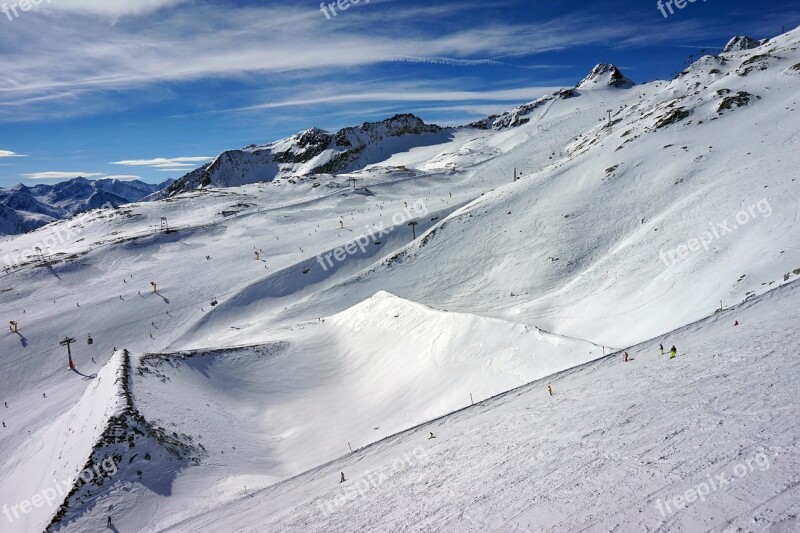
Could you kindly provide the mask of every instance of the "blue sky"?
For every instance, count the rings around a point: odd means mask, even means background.
[[[0,27],[0,186],[56,182],[76,175],[138,177],[150,182],[179,177],[223,150],[272,141],[315,125],[330,130],[411,111],[429,122],[450,125],[461,124],[531,100],[557,87],[572,86],[598,62],[614,63],[637,82],[670,77],[702,49],[717,52],[731,36],[744,34],[763,39],[800,25],[800,5],[796,0],[758,1],[696,0],[665,18],[653,0],[546,1],[471,1],[363,0],[334,16],[323,14],[318,1],[297,0],[282,2],[174,0],[45,0],[25,12],[16,0],[5,1]]]

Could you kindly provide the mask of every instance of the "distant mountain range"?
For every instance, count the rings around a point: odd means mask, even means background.
[[[21,184],[8,188],[0,188],[0,235],[8,235],[28,232],[55,221],[94,209],[105,207],[115,207],[140,200],[171,185],[174,180],[170,180],[160,184],[150,184],[139,181],[123,181],[111,179],[91,180],[83,178],[77,178],[52,185],[44,184],[29,186]]]

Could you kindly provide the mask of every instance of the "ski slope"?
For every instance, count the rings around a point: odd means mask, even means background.
[[[264,490],[243,494],[226,504],[156,531],[389,531],[683,531],[797,531],[800,500],[798,422],[800,418],[800,393],[793,380],[799,370],[797,356],[800,285],[796,281],[734,308],[628,350],[632,360],[624,364],[621,352],[533,383],[381,441]],[[679,347],[679,356],[673,360],[659,353],[658,342]],[[340,471],[345,471],[348,482],[338,485]],[[682,494],[693,501],[673,503]],[[556,393],[550,398],[546,390],[549,383]]]
[[[777,429],[771,412],[732,435],[748,390],[769,391],[758,401],[793,408],[788,354],[796,352],[796,282],[800,274],[797,88],[800,81],[800,31],[794,30],[757,48],[701,59],[675,80],[634,86],[587,83],[570,98],[554,98],[528,115],[522,107],[510,113],[531,121],[515,127],[453,129],[440,144],[408,147],[358,171],[186,192],[168,199],[89,213],[0,241],[0,305],[2,319],[20,324],[0,337],[0,383],[6,427],[0,437],[0,504],[18,505],[110,454],[124,459],[118,473],[89,496],[85,487],[66,498],[66,512],[51,530],[92,530],[111,514],[121,530],[265,530],[431,528],[450,530],[543,529],[707,529],[746,524],[726,499],[666,518],[649,513],[653,494],[685,487],[689,475],[735,460],[735,444],[796,450],[791,423]],[[430,446],[432,479],[418,484],[410,470],[396,478],[416,499],[394,495],[390,513],[355,505],[318,517],[319,501],[334,498],[338,471],[354,479],[426,444],[424,431],[443,433]],[[755,502],[763,524],[790,531],[792,484],[798,465],[787,460],[767,475],[746,477],[732,497]],[[3,522],[3,531],[44,530],[64,502],[59,500]],[[409,433],[415,426],[516,387],[578,366],[554,379],[555,397],[543,396],[545,382],[476,406]],[[670,367],[653,351],[658,339],[677,344],[686,357]],[[624,367],[602,355],[628,347],[635,360]],[[502,498],[510,478],[529,490],[515,499]],[[518,454],[524,481],[501,458],[509,449]],[[78,369],[69,372],[62,339],[77,338],[71,349]],[[680,427],[663,454],[647,448]],[[550,462],[543,464],[529,443],[538,443]],[[725,383],[724,398],[708,384]],[[765,508],[772,489],[776,510]],[[704,441],[680,434],[713,435]]]

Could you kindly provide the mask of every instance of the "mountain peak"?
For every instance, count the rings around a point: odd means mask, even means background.
[[[598,64],[592,70],[576,87],[578,89],[591,89],[611,87],[620,88],[629,88],[635,85],[633,81],[623,75],[617,67],[612,64]]]
[[[735,36],[725,46],[722,51],[724,53],[734,52],[748,50],[758,47],[766,41],[758,41],[748,36]]]

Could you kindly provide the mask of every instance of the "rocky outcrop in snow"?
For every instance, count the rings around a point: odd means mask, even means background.
[[[543,108],[557,99],[566,99],[578,96],[578,93],[572,89],[562,89],[509,111],[496,115],[492,115],[482,120],[469,124],[468,127],[487,130],[489,129],[500,130],[511,128],[523,125],[531,121],[530,115],[536,110]]]
[[[580,96],[580,90],[588,90],[611,87],[616,88],[630,88],[636,84],[623,75],[619,69],[613,65],[607,64],[599,64],[573,89],[562,89],[544,96],[527,104],[497,115],[492,115],[482,120],[471,123],[468,127],[487,130],[501,130],[521,126],[531,121],[531,116],[535,111],[540,110],[542,116],[546,113],[547,107],[552,104],[555,100],[572,98]]]

